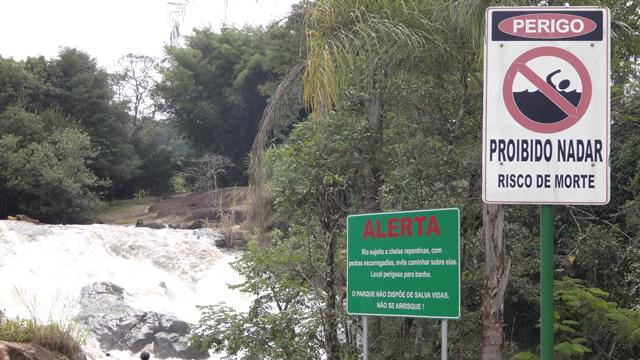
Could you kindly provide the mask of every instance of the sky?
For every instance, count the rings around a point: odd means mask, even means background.
[[[42,55],[48,58],[55,57],[62,47],[74,47],[82,50],[98,60],[98,65],[107,69],[114,69],[118,58],[131,53],[160,57],[165,43],[169,42],[170,26],[170,13],[173,8],[168,2],[180,2],[184,0],[0,0],[0,56],[20,60],[30,56]],[[299,1],[296,0],[191,0],[184,13],[182,33],[191,32],[192,28],[210,26],[216,31],[224,23],[239,26],[247,24],[262,25],[284,18],[289,13],[291,5]]]

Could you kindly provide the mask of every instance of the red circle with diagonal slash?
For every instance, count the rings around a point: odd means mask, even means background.
[[[538,47],[525,52],[519,56],[507,70],[503,85],[503,99],[510,114],[519,124],[530,130],[541,133],[555,133],[565,130],[577,123],[585,113],[590,103],[592,92],[592,83],[588,72],[585,66],[576,56],[564,49],[553,47]],[[575,69],[579,76],[582,84],[582,93],[578,105],[574,106],[544,80],[525,64],[532,59],[544,56],[551,56],[559,58],[567,62]],[[563,119],[554,123],[542,123],[535,121],[524,115],[517,105],[513,93],[513,86],[515,78],[518,72],[535,85],[546,97],[563,111],[568,116]]]

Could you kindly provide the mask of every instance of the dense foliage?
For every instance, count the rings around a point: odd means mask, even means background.
[[[246,182],[246,159],[258,129],[258,125],[266,105],[267,97],[273,90],[272,83],[280,78],[296,56],[290,52],[295,34],[282,34],[286,27],[275,25],[268,29],[247,27],[242,29],[222,28],[219,33],[209,29],[195,30],[193,35],[186,37],[186,47],[176,48],[167,48],[167,61],[161,69],[162,80],[155,89],[162,99],[162,109],[166,111],[178,130],[189,140],[200,154],[212,153],[229,158],[235,166],[228,171],[227,179],[223,184],[230,185]]]
[[[197,30],[186,39],[186,47],[166,47],[166,57],[160,62],[146,55],[128,54],[120,58],[118,70],[111,74],[100,68],[89,55],[76,49],[63,49],[55,59],[29,58],[22,61],[0,58],[0,116],[2,163],[0,174],[0,216],[24,213],[47,222],[69,222],[86,221],[107,200],[173,193],[177,191],[205,191],[219,186],[247,184],[248,154],[269,96],[275,92],[278,82],[300,58],[302,12],[298,8],[286,22],[265,28],[223,28],[219,33],[208,29]],[[299,106],[289,112],[288,123],[305,114]]]
[[[413,1],[365,1],[327,0],[314,2],[306,16],[307,50],[304,95],[314,113],[309,120],[285,129],[264,151],[258,153],[261,178],[256,185],[266,197],[266,231],[258,237],[235,267],[248,279],[239,288],[257,297],[248,313],[238,313],[225,307],[208,307],[195,333],[202,345],[227,352],[232,358],[257,359],[309,358],[356,359],[360,350],[360,318],[345,316],[344,222],[346,214],[367,212],[376,207],[382,211],[459,206],[462,217],[463,312],[460,321],[450,322],[449,355],[456,359],[477,359],[481,351],[483,284],[485,242],[482,226],[481,204],[482,34],[485,2]],[[638,181],[639,95],[637,61],[640,54],[638,2],[599,2],[613,11],[612,87],[612,202],[604,207],[570,206],[558,207],[555,221],[556,275],[556,355],[558,359],[630,359],[640,353],[638,324],[640,279]],[[506,206],[504,224],[510,270],[504,303],[505,358],[536,359],[539,329],[538,256],[539,249],[537,208],[530,206]],[[374,318],[370,327],[370,359],[438,358],[440,353],[439,324],[435,320]],[[290,352],[278,353],[284,345]]]
[[[288,20],[263,28],[199,29],[186,39],[185,47],[167,47],[166,61],[160,63],[158,83],[154,79],[155,60],[132,54],[123,59],[123,71],[109,76],[85,53],[65,48],[56,59],[30,58],[24,61],[0,59],[0,189],[2,216],[20,211],[51,221],[77,221],[106,199],[166,193],[187,186],[200,191],[245,181],[250,147],[257,235],[234,268],[246,278],[237,288],[256,297],[247,313],[219,305],[205,306],[193,339],[202,346],[241,359],[357,359],[361,351],[361,319],[345,314],[345,215],[365,212],[448,207],[461,208],[462,268],[462,318],[450,324],[450,357],[457,359],[477,359],[482,347],[482,305],[486,298],[485,265],[481,186],[482,70],[483,18],[487,1],[321,0],[296,6]],[[611,201],[607,206],[558,206],[555,219],[556,317],[556,351],[558,359],[632,359],[640,354],[640,143],[640,20],[638,1],[572,1],[571,5],[603,5],[613,11]],[[534,206],[505,206],[504,230],[507,256],[501,265],[509,274],[504,298],[504,358],[537,359],[539,311],[538,212]],[[370,327],[370,359],[438,358],[440,350],[439,324],[432,319],[374,318]],[[539,3],[530,1],[499,1],[501,5]]]
[[[94,61],[88,55],[73,49],[63,49],[57,59],[32,58],[19,62],[9,59],[0,59],[0,110],[2,145],[2,181],[0,185],[3,196],[2,213],[9,214],[22,211],[49,221],[65,221],[82,219],[99,204],[99,193],[110,193],[136,172],[139,160],[127,142],[125,127],[126,112],[111,102],[111,90],[107,73],[98,69]]]
[[[106,200],[132,197],[137,191],[152,194],[171,192],[171,179],[177,171],[175,152],[171,142],[175,132],[164,123],[155,121],[139,122],[129,111],[133,107],[128,99],[114,97],[114,77],[98,67],[94,59],[77,49],[63,49],[55,59],[29,58],[23,61],[0,58],[0,134],[1,152],[0,191],[2,202],[0,214],[4,216],[24,213],[48,222],[74,222],[86,220]]]
[[[3,170],[1,176],[6,207],[17,206],[24,211],[51,219],[66,221],[82,217],[84,212],[95,208],[100,201],[94,191],[101,183],[96,175],[90,171],[89,166],[96,155],[92,148],[89,136],[58,113],[52,110],[39,113],[32,113],[17,107],[9,107],[0,116],[0,165]]]

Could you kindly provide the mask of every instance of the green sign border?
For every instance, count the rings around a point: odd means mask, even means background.
[[[346,236],[347,234],[346,249],[346,258],[347,262],[346,277],[346,306],[347,314],[351,315],[366,316],[408,317],[417,318],[442,319],[447,319],[456,320],[461,318],[461,267],[460,244],[460,212],[459,208],[442,208],[440,209],[428,209],[405,211],[386,212],[359,214],[349,215],[347,219]],[[457,316],[448,317],[444,316],[418,315],[399,314],[377,313],[351,312],[349,310],[349,295],[350,291],[349,286],[349,245],[350,241],[349,236],[349,218],[355,217],[374,216],[401,214],[409,214],[431,212],[441,212],[443,211],[455,211],[456,215],[458,228],[456,240],[457,240],[457,246],[458,262],[457,266],[458,270],[458,284],[457,289],[458,293]]]

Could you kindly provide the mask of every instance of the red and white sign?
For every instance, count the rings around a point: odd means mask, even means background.
[[[590,104],[592,88],[590,76],[584,64],[574,55],[570,52],[556,47],[536,47],[520,55],[507,70],[504,81],[503,92],[504,101],[511,116],[521,125],[530,130],[543,133],[555,133],[569,128],[582,118]],[[531,60],[545,56],[560,59],[569,63],[577,73],[579,78],[582,89],[579,100],[577,105],[572,104],[553,83],[547,82],[542,76],[531,69],[527,64]],[[565,117],[558,121],[549,123],[541,122],[550,116],[541,115],[539,121],[527,117],[516,100],[514,93],[514,83],[518,73],[523,76],[539,90],[541,94],[551,102],[564,113]]]
[[[584,204],[606,204],[609,200],[609,14],[608,9],[591,7],[502,7],[488,9],[486,14],[485,77],[483,138],[483,200],[488,203]]]
[[[571,38],[590,33],[597,29],[597,24],[590,19],[569,14],[561,14],[549,12],[542,13],[522,15],[510,17],[500,22],[498,25],[499,30],[512,35],[519,36],[527,38],[548,40],[557,39]]]

